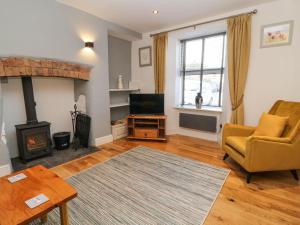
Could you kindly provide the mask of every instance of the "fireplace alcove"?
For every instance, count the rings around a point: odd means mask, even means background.
[[[32,84],[32,77],[45,77],[49,78],[54,77],[59,77],[83,80],[85,81],[89,80],[89,78],[91,67],[87,65],[51,59],[43,59],[23,57],[0,57],[0,77],[21,77],[22,81],[22,86],[25,106],[27,121],[23,124],[15,124],[19,156],[23,162],[27,162],[35,158],[51,154],[52,150],[51,145],[50,122],[42,121],[43,122],[38,122],[35,108],[36,104],[34,98],[34,92]]]

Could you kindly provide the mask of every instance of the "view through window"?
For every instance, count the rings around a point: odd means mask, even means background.
[[[222,106],[222,98],[223,80],[225,64],[225,59],[226,33],[219,33],[221,34],[210,35],[192,39],[184,40],[181,41],[182,47],[182,60],[181,71],[183,92],[182,93],[182,105],[195,105],[195,98],[197,93],[201,93],[203,100],[203,105],[207,106],[218,107]]]

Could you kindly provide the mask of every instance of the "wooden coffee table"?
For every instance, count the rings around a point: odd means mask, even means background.
[[[25,179],[12,184],[6,179],[11,175],[0,178],[0,225],[6,225],[27,224],[33,220],[39,218],[41,218],[43,222],[47,222],[47,213],[58,206],[60,210],[61,224],[68,225],[67,202],[77,196],[77,191],[57,175],[48,169],[40,165],[32,168],[14,173],[14,174],[23,173],[28,177]],[[25,201],[43,193],[49,198],[49,200],[33,209],[30,209],[25,203]]]

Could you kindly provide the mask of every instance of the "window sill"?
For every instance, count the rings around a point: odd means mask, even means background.
[[[222,111],[223,111],[221,107],[214,107],[202,106],[201,108],[197,108],[194,106],[181,105],[174,107],[175,109],[180,110],[199,111],[207,112],[222,113]]]

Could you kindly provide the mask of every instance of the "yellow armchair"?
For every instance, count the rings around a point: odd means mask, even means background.
[[[290,170],[295,179],[298,180],[296,169],[300,169],[300,103],[296,102],[289,102],[280,100],[276,102],[269,112],[271,114],[282,116],[288,116],[289,118],[288,123],[283,133],[282,137],[252,136],[255,130],[255,127],[227,124],[224,126],[222,138],[222,147],[225,152],[224,161],[229,156],[242,166],[247,172],[247,183],[249,183],[253,172],[273,171],[284,170]]]

